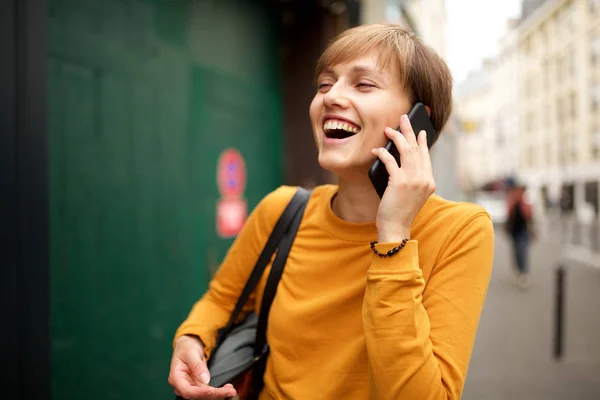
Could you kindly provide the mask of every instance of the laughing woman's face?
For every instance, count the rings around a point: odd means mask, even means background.
[[[401,116],[410,110],[410,100],[393,68],[379,69],[377,52],[372,52],[364,56],[325,69],[317,78],[318,90],[310,106],[310,115],[315,139],[319,152],[319,162],[322,167],[346,179],[365,179],[369,168],[375,158],[371,153],[371,149],[384,146],[387,141],[383,130],[388,126],[394,129],[398,127]]]

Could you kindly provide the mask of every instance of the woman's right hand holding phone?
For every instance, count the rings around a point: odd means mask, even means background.
[[[219,400],[237,396],[236,389],[229,383],[221,388],[214,388],[208,385],[210,376],[204,354],[204,347],[199,338],[191,336],[182,336],[176,340],[171,363],[168,382],[174,389],[176,395],[189,400]]]

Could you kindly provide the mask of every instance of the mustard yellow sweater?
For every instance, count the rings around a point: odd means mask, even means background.
[[[338,186],[325,185],[314,190],[288,260],[271,309],[267,336],[270,350],[261,399],[329,400],[334,399],[410,399],[459,399],[463,388],[480,315],[486,294],[493,261],[493,227],[489,215],[480,207],[472,204],[451,202],[434,195],[427,201],[414,222],[410,240],[402,251],[389,258],[375,257],[368,242],[378,239],[375,223],[347,223],[333,214],[330,204]],[[243,230],[235,241],[211,283],[208,291],[194,306],[189,316],[176,332],[176,337],[186,334],[198,335],[205,344],[208,356],[214,347],[217,329],[225,324],[248,277],[273,227],[296,189],[284,186],[266,196],[251,214]],[[248,307],[258,312],[268,269]],[[377,244],[379,251],[387,251],[397,243]]]

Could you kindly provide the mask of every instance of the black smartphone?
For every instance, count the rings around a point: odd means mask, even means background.
[[[430,149],[435,137],[436,133],[428,114],[424,104],[417,102],[407,114],[416,136],[420,131],[425,130],[427,135],[427,144]],[[369,170],[369,177],[376,191],[381,199],[388,185],[389,175],[383,163],[378,157]],[[396,160],[400,167],[400,159],[399,152],[393,141],[389,141],[385,147]]]

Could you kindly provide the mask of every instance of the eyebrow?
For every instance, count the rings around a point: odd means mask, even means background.
[[[364,65],[355,65],[350,69],[350,73],[354,74],[361,73],[373,73],[377,75],[383,75],[383,73],[378,69],[370,66]],[[322,72],[321,74],[328,74],[335,75],[334,71],[330,68],[325,68]]]
[[[363,73],[368,72],[366,73],[371,73],[382,74],[380,73],[382,72],[375,68],[369,66],[361,65],[356,65],[351,68],[351,72],[354,73]]]

